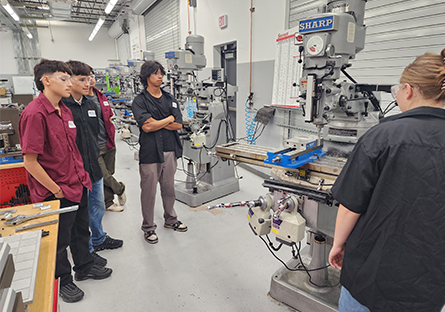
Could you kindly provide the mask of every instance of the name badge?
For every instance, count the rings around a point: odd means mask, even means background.
[[[109,105],[108,101],[105,101],[103,102],[104,106],[109,106]]]
[[[76,128],[76,127],[73,121],[68,121],[68,127],[71,128]]]
[[[94,110],[88,110],[88,113],[89,117],[96,117],[96,111]]]
[[[172,102],[172,104],[173,108],[177,108],[177,103],[176,102]]]

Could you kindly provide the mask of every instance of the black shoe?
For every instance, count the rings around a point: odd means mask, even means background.
[[[96,264],[100,266],[105,267],[107,264],[107,259],[104,258],[99,255],[94,251],[91,254],[93,258],[94,262],[94,264]]]
[[[84,296],[84,292],[79,288],[72,282],[69,283],[63,286],[60,286],[59,294],[63,301],[68,303],[72,303],[80,301]]]
[[[95,252],[107,249],[114,249],[122,247],[123,243],[123,241],[118,239],[114,239],[110,237],[107,235],[105,239],[101,244],[94,246],[93,247]]]
[[[93,264],[93,265],[88,273],[84,275],[76,272],[75,275],[75,280],[78,281],[82,281],[87,279],[91,279],[98,280],[104,279],[110,276],[112,272],[112,269],[100,266],[96,264]]]
[[[154,230],[143,233],[145,234],[144,235],[144,239],[149,243],[152,244],[156,244],[158,241],[158,237]]]
[[[188,227],[180,221],[175,222],[177,223],[170,225],[168,224],[164,224],[165,229],[166,228],[169,228],[179,232],[186,232],[188,229]]]

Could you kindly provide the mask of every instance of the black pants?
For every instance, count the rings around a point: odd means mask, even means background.
[[[60,277],[60,286],[63,286],[73,281],[71,270],[71,265],[68,259],[67,252],[67,247],[69,246],[73,257],[74,265],[74,271],[83,274],[88,273],[92,266],[94,261],[89,251],[89,237],[90,239],[89,225],[88,202],[87,189],[83,188],[81,203],[72,202],[64,198],[60,199],[60,208],[64,208],[79,204],[79,209],[73,212],[65,213],[59,215],[59,223],[56,260],[56,268],[55,275],[56,279]],[[54,195],[45,200],[55,200]]]
[[[113,175],[115,172],[115,164],[116,148],[108,149],[106,145],[101,147],[100,148],[100,154],[98,159],[103,175],[104,190],[105,204],[106,208],[110,207],[114,202],[114,194],[118,195],[122,195],[124,191],[123,185],[116,180]]]

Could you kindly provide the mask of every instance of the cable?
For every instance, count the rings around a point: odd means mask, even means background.
[[[280,244],[276,249],[273,245],[273,244],[269,238],[269,237],[267,234],[266,237],[269,243],[269,246],[275,251],[276,251],[280,250],[283,244],[284,243],[280,243]]]
[[[339,282],[334,285],[327,285],[325,286],[316,284],[311,280],[311,276],[309,272],[311,272],[326,269],[331,266],[329,264],[323,267],[312,269],[307,269],[302,260],[300,252],[300,247],[302,246],[298,247],[294,242],[292,245],[292,251],[294,258],[299,260],[300,264],[303,268],[304,269],[297,269],[299,268],[293,269],[288,267],[286,263],[277,256],[271,248],[272,248],[276,251],[280,249],[282,244],[278,247],[277,248],[273,247],[273,244],[268,237],[268,235],[266,235],[267,238],[271,245],[269,247],[269,245],[263,237],[259,236],[262,241],[264,242],[268,249],[277,260],[282,263],[285,268],[290,271],[304,271],[308,275],[308,279],[309,283],[317,287],[323,288],[324,287],[334,287],[338,286],[340,282]],[[297,258],[295,255],[295,248],[297,252]]]
[[[317,287],[321,287],[319,288],[326,287],[337,287],[335,286],[339,285],[340,281],[333,285],[327,285],[325,286],[316,284],[311,280],[311,276],[309,272],[311,271],[320,270],[328,267],[331,265],[328,265],[325,267],[314,269],[308,270],[304,264],[304,263],[302,260],[300,252],[300,248],[296,246],[295,242],[293,245],[295,245],[297,252],[298,258],[302,267],[307,274],[309,278],[308,279],[309,283]]]
[[[222,118],[218,126],[217,133],[214,143],[209,147],[208,147],[204,145],[203,146],[207,149],[213,149],[216,145],[218,141],[220,133],[221,124],[224,122],[226,122],[227,125],[227,121],[223,119]]]
[[[290,271],[302,271],[309,272],[321,270],[327,268],[331,266],[329,265],[327,265],[323,267],[312,269],[306,269],[303,264],[301,258],[300,261],[301,263],[304,268],[305,269],[293,269],[288,267],[286,263],[282,260],[274,253],[269,245],[266,241],[262,236],[259,236],[259,237],[265,244],[268,248],[269,250],[272,254],[278,261],[282,263],[285,268]],[[280,247],[277,248],[273,247],[274,250],[278,250]],[[326,287],[324,286],[318,286],[321,287]],[[268,235],[265,236],[268,237]],[[271,240],[269,239],[268,239],[269,241]]]
[[[392,100],[394,101],[390,102],[383,112],[383,115],[386,115],[388,113],[397,106],[398,106],[397,102],[396,100]],[[390,106],[393,105],[392,107]]]

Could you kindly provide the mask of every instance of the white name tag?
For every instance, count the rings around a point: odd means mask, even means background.
[[[73,121],[68,121],[68,127],[71,128],[76,128],[76,127]]]
[[[103,102],[104,106],[109,106],[109,105],[108,101],[105,101]]]
[[[94,110],[88,110],[88,113],[89,117],[96,117],[96,111]]]
[[[173,108],[177,108],[177,103],[176,102],[172,102],[172,104]]]

